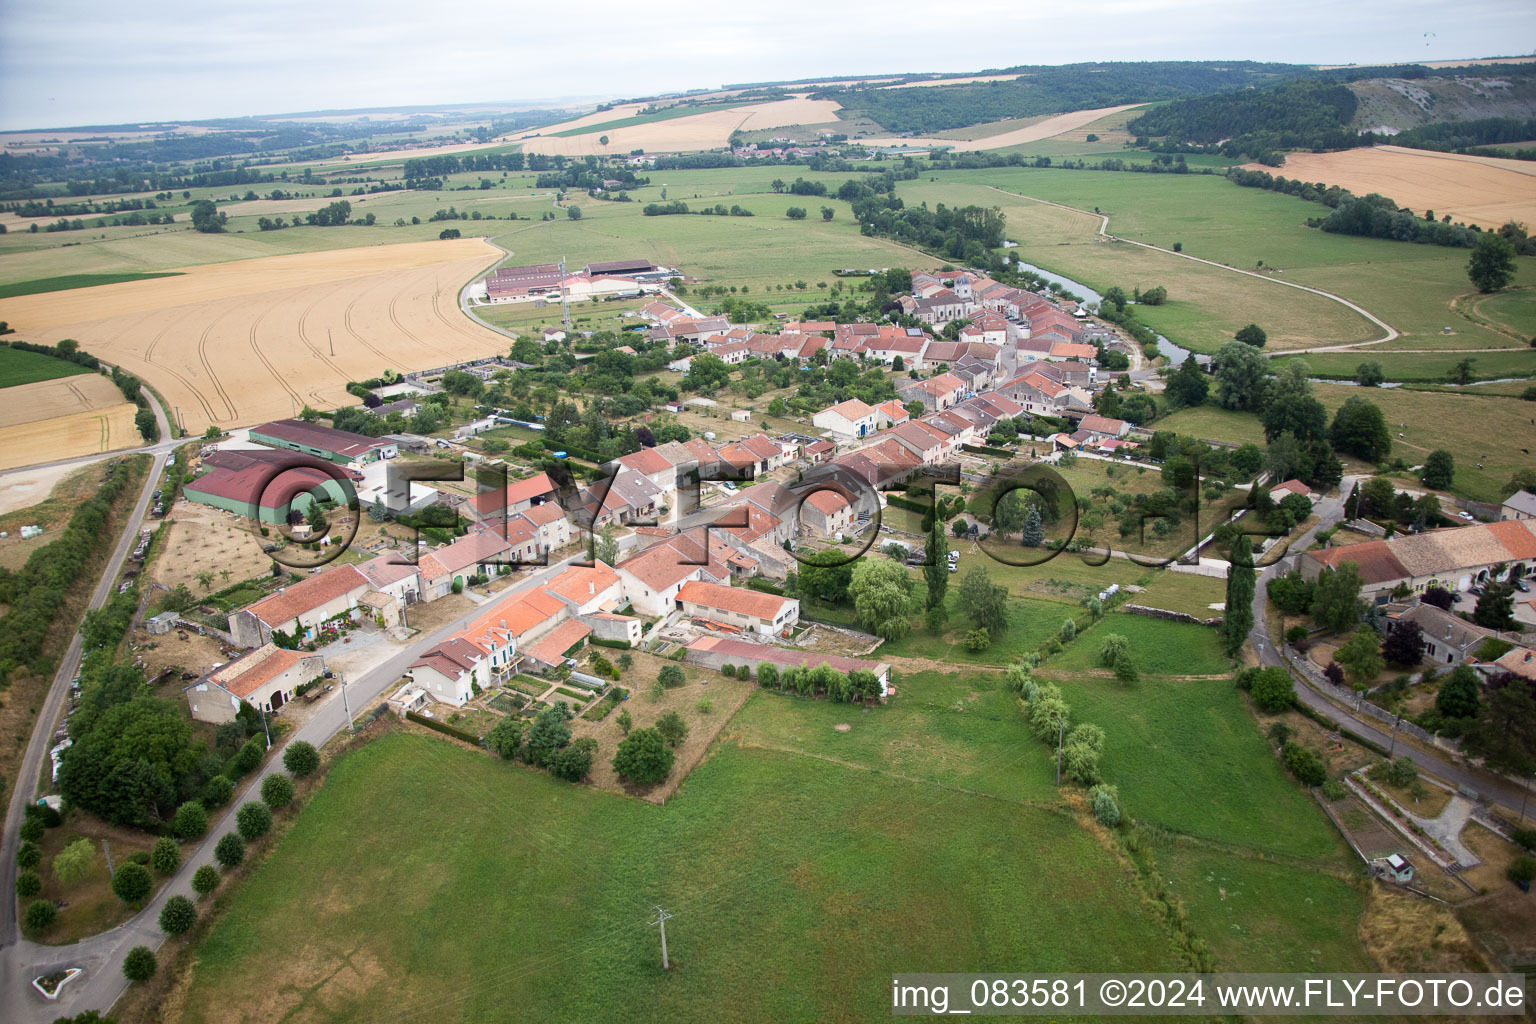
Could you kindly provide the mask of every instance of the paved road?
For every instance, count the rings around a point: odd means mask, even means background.
[[[1324,696],[1292,673],[1298,700],[1336,723],[1365,738],[1414,761],[1422,771],[1455,786],[1464,786],[1477,792],[1485,799],[1515,812],[1522,806],[1523,795],[1518,787],[1492,774],[1463,766],[1415,747],[1407,742],[1394,742],[1392,730],[1383,728],[1376,720],[1357,716]],[[1284,571],[1282,564],[1278,562],[1259,573],[1252,606],[1254,625],[1249,635],[1262,665],[1286,667],[1278,643],[1269,634],[1266,618],[1267,582]],[[1343,518],[1344,497],[1363,476],[1348,476],[1342,481],[1338,497],[1321,499],[1315,507],[1320,521],[1292,543],[1289,550],[1304,551],[1313,543],[1316,533],[1337,523]]]
[[[150,903],[132,919],[112,930],[66,947],[45,946],[15,937],[15,920],[11,920],[10,939],[0,950],[0,1019],[13,1024],[47,1024],[60,1016],[95,1010],[105,1012],[128,986],[120,971],[123,957],[135,945],[158,948],[165,938],[158,926],[159,913],[168,897],[178,894],[197,900],[190,886],[191,875],[202,865],[216,863],[212,852],[220,836],[234,828],[233,815],[240,803],[257,798],[262,780],[272,773],[283,771],[280,754],[274,753],[262,769],[250,777],[220,815],[211,816],[209,832],[196,847],[183,847],[183,863]],[[340,687],[319,704],[313,717],[282,742],[301,739],[320,747],[347,726],[346,706],[356,713],[388,691],[392,691],[411,662],[432,645],[482,613],[478,607],[430,634],[422,635],[392,658],[345,686],[345,702]],[[31,978],[68,966],[85,967],[86,974],[66,987],[56,1004],[45,1001],[30,986]],[[529,575],[518,590],[544,582],[584,555],[573,555]],[[14,875],[14,852],[5,852],[7,871]],[[15,827],[7,824],[6,836],[15,835]],[[15,900],[0,899],[9,908]]]

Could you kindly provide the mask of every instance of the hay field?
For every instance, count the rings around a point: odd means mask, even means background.
[[[1381,146],[1322,154],[1298,153],[1288,154],[1281,172],[1288,177],[1340,186],[1356,194],[1381,193],[1421,215],[1427,210],[1487,228],[1496,228],[1511,219],[1536,224],[1536,166],[1517,160],[1438,153],[1393,146]],[[1254,163],[1248,169],[1266,169]]]
[[[481,238],[470,238],[287,255],[188,268],[179,276],[73,290],[65,303],[54,293],[0,301],[0,314],[31,340],[50,342],[73,336],[84,348],[144,378],[176,409],[187,431],[200,434],[210,423],[226,429],[293,415],[301,406],[331,407],[352,402],[343,389],[347,381],[375,376],[387,367],[404,373],[504,351],[509,340],[473,323],[456,309],[459,287],[503,255]]]
[[[527,139],[523,142],[524,152],[577,157],[627,152],[642,148],[648,152],[691,151],[725,147],[733,131],[765,130],[784,126],[835,121],[840,104],[830,100],[812,100],[802,95],[791,98],[612,129],[607,132],[562,137],[544,136]],[[601,120],[580,119],[553,127],[566,131],[635,115],[634,111],[622,107],[599,114]],[[606,147],[598,141],[604,134],[610,141]]]
[[[143,443],[134,423],[137,406],[125,401],[121,392],[108,378],[92,373],[9,387],[0,392],[0,470],[105,452]]]
[[[1048,139],[1083,128],[1093,122],[1117,113],[1137,107],[1142,104],[1128,104],[1111,107],[1074,111],[1053,116],[1010,130],[958,142],[938,136],[923,136],[861,140],[865,145],[880,146],[910,146],[936,143],[946,145],[959,153],[995,149]],[[962,130],[969,134],[976,134],[989,126],[981,125]]]
[[[94,372],[13,386],[0,390],[0,428],[81,412],[92,412],[108,409],[124,401],[123,393],[109,379]]]
[[[135,446],[143,442],[134,424],[137,407],[121,400],[117,405],[0,427],[0,471]]]

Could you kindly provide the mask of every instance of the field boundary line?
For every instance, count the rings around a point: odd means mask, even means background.
[[[1286,350],[1286,352],[1265,353],[1270,359],[1283,355],[1346,350],[1388,342],[1400,337],[1400,332],[1380,318],[1356,303],[1327,291],[1293,282],[1278,280],[1268,275],[1233,267],[1218,262],[1108,233],[1109,215],[1099,214],[988,185],[984,187],[998,192],[1067,211],[1100,218],[1099,234],[1112,241],[1123,242],[1270,283],[1311,293],[1334,301],[1359,314],[1386,333],[1383,337],[1366,341]]]

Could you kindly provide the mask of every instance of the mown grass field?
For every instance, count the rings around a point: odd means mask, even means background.
[[[1376,970],[1362,949],[1354,928],[1339,928],[1341,918],[1357,920],[1365,908],[1363,893],[1339,878],[1173,842],[1156,848],[1157,864],[1185,905],[1196,930],[1212,945],[1219,969],[1263,972],[1303,970],[1339,972]]]
[[[7,347],[0,347],[0,388],[5,388],[94,372],[88,368],[76,363],[33,352]]]
[[[279,848],[227,902],[229,910],[201,947],[183,1019],[207,1023],[319,1013],[339,1022],[418,1014],[436,1020],[864,1021],[889,1012],[889,973],[903,970],[1032,969],[1175,970],[1167,935],[1138,897],[1138,882],[1066,816],[938,788],[811,759],[725,745],[664,808],[576,787],[429,738],[396,734],[377,740],[340,763]],[[659,902],[675,915],[667,927],[673,971],[662,973],[651,908]]]
[[[1131,596],[1129,602],[1205,618],[1221,617],[1222,612],[1210,608],[1211,604],[1225,602],[1225,579],[1165,570],[1158,573],[1144,591]]]
[[[1105,779],[1119,787],[1123,806],[1134,816],[1189,835],[1298,857],[1323,859],[1334,856],[1340,848],[1337,835],[1308,795],[1286,776],[1235,693],[1229,679],[1180,680],[1144,675],[1141,681],[1126,688],[1109,678],[1086,678],[1071,672],[1055,679],[1072,711],[1072,722],[1091,722],[1103,728],[1107,738],[1101,766]],[[1085,634],[1074,647],[1093,642],[1099,630]]]
[[[1230,672],[1231,663],[1221,650],[1218,633],[1214,628],[1153,618],[1147,616],[1116,612],[1105,616],[1098,624],[1051,661],[1050,669],[1079,671],[1100,669],[1098,651],[1105,635],[1118,634],[1126,637],[1137,664],[1142,672],[1157,675],[1215,675]]]
[[[1404,389],[1367,389],[1364,395],[1381,408],[1393,439],[1392,457],[1402,457],[1410,466],[1421,465],[1430,452],[1443,447],[1455,457],[1455,491],[1477,500],[1498,502],[1506,495],[1504,487],[1515,470],[1536,468],[1536,455],[1521,450],[1536,440],[1536,405],[1516,398],[1447,391],[1423,391]],[[1350,396],[1361,394],[1363,389],[1319,384],[1314,392],[1331,413]]]
[[[1261,423],[1255,414],[1240,411],[1223,409],[1213,403],[1198,407],[1181,409],[1156,420],[1152,427],[1157,430],[1169,430],[1185,436],[1237,444],[1252,443],[1263,446],[1265,442]],[[1305,357],[1309,365],[1313,365],[1314,356]]]

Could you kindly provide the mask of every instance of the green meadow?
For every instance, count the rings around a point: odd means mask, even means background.
[[[0,347],[0,389],[93,372],[89,368],[76,363],[33,352],[7,347]]]
[[[697,1021],[868,1020],[887,1013],[891,972],[921,970],[1177,970],[1168,932],[1141,900],[1135,872],[1059,813],[803,757],[725,744],[664,807],[578,787],[425,737],[396,734],[381,738],[343,759],[275,851],[239,890],[221,898],[226,912],[199,949],[184,1016],[194,1023],[316,1014],[341,1022],[415,1013],[446,1021]],[[673,971],[662,972],[656,930],[647,925],[658,903],[674,914],[666,929]]]

